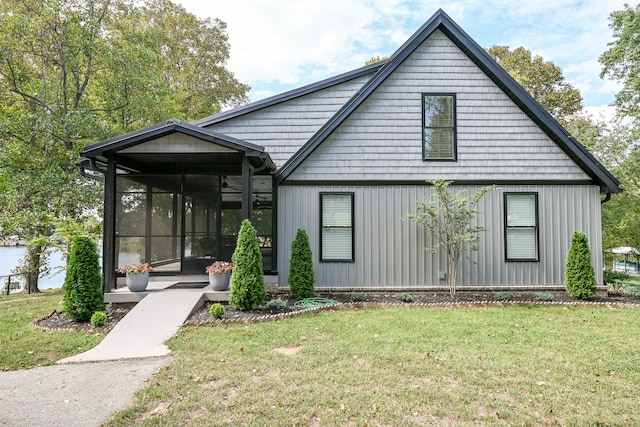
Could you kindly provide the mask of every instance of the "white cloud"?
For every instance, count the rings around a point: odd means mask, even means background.
[[[614,106],[608,105],[602,105],[598,106],[588,106],[584,108],[585,112],[590,115],[595,119],[607,123],[613,122],[616,115],[616,110]]]
[[[600,69],[596,58],[606,50],[612,33],[608,26],[608,16],[614,10],[621,10],[626,0],[529,0],[515,4],[510,0],[453,0],[444,5],[438,0],[336,0],[314,1],[292,0],[237,0],[212,4],[209,0],[175,0],[193,14],[218,18],[227,23],[232,55],[228,67],[240,80],[260,89],[262,95],[269,91],[267,85],[294,87],[362,66],[367,59],[377,55],[390,55],[441,6],[446,12],[482,46],[504,44],[514,47],[522,45],[563,68],[569,81],[581,89],[587,103],[610,103],[619,87],[599,78]],[[260,99],[258,92],[251,92],[251,99]],[[601,101],[608,96],[609,101]]]

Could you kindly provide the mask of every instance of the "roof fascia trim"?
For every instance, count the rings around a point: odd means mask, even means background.
[[[585,172],[609,192],[618,193],[622,191],[619,186],[620,182],[605,168],[574,138],[525,90],[481,47],[440,8],[429,20],[402,45],[363,87],[280,168],[276,174],[276,183],[280,184],[295,171],[298,166],[390,75],[396,70],[401,63],[438,28],[446,35],[496,84]]]
[[[269,107],[331,87],[335,86],[360,77],[377,72],[387,61],[382,61],[351,71],[317,82],[298,88],[261,100],[248,104],[248,105],[197,120],[191,123],[193,125],[204,127],[218,123]]]
[[[440,30],[448,36],[452,41],[459,48],[499,87],[503,90],[516,105],[520,108],[588,175],[605,187],[611,192],[618,193],[622,191],[619,186],[620,182],[601,164],[593,156],[584,146],[565,129],[561,126],[557,120],[507,72],[495,62],[491,56],[481,47],[461,28],[454,22],[449,19],[449,25],[442,26]]]
[[[226,135],[218,133],[183,122],[172,120],[123,135],[86,147],[80,155],[87,158],[102,156],[106,152],[113,152],[139,144],[163,136],[177,132],[210,142],[213,142],[232,149],[243,151],[249,155],[260,157],[265,153],[265,148],[261,146]]]
[[[442,24],[442,17],[447,15],[440,9],[398,49],[365,85],[312,136],[276,173],[276,183],[279,184],[287,178],[331,133],[363,102],[372,94],[387,77],[391,75],[406,58]]]

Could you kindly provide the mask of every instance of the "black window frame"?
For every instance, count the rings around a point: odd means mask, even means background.
[[[355,197],[354,192],[320,192],[319,196],[320,198],[319,230],[320,234],[319,243],[319,257],[321,262],[342,262],[351,263],[355,262],[355,210],[354,201]],[[351,222],[350,227],[343,227],[351,229],[351,258],[346,259],[338,258],[324,258],[323,247],[323,232],[326,227],[323,226],[324,200],[324,196],[333,196],[339,195],[342,196],[350,196],[351,212]]]
[[[539,193],[534,191],[526,191],[524,192],[504,192],[503,196],[504,226],[504,239],[505,261],[510,262],[540,262],[539,225]],[[534,196],[535,223],[534,227],[535,243],[535,248],[536,258],[510,258],[509,255],[507,234],[509,229],[528,229],[532,226],[508,226],[508,200],[509,196],[513,196],[515,195],[530,195]]]
[[[426,93],[422,93],[421,100],[422,118],[421,116],[422,126],[422,153],[423,161],[449,161],[453,162],[457,161],[457,98],[455,93],[433,93],[430,92]],[[425,144],[425,131],[428,129],[452,129],[453,135],[453,158],[443,158],[427,157],[427,152]],[[425,97],[452,97],[452,126],[426,126],[425,113]]]

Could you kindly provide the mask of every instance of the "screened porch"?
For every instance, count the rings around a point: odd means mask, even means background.
[[[154,267],[152,275],[204,274],[206,266],[217,260],[231,261],[242,219],[249,218],[256,229],[265,272],[275,271],[274,206],[273,177],[275,166],[262,147],[177,121],[171,121],[87,147],[82,154],[81,169],[103,173],[105,186],[104,221],[104,268],[105,292],[111,291],[116,285],[116,269],[127,264],[148,262]]]

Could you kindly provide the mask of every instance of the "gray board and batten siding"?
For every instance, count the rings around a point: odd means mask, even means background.
[[[562,287],[564,283],[564,265],[573,231],[583,231],[589,237],[595,271],[601,271],[600,187],[491,80],[443,33],[437,30],[331,133],[282,183],[278,190],[279,281],[282,287],[287,285],[289,247],[297,228],[307,229],[313,246],[317,288],[393,288],[404,289],[445,286],[446,259],[442,252],[436,256],[423,249],[432,243],[417,224],[400,219],[412,211],[416,201],[430,194],[430,187],[418,184],[426,179],[443,176],[454,181],[499,182],[502,189],[487,194],[480,205],[482,225],[488,229],[481,238],[480,251],[461,263],[458,282],[463,287]],[[320,192],[354,192],[354,262],[320,262],[319,197]],[[538,192],[539,236],[539,261],[505,261],[503,192]],[[455,93],[457,102],[457,162],[422,161],[422,93]],[[415,183],[411,185],[384,185],[385,181]],[[503,185],[518,182],[528,181],[527,185]],[[458,187],[472,192],[478,187]]]
[[[317,288],[391,288],[404,289],[446,286],[447,261],[441,250],[437,256],[423,249],[431,244],[430,237],[413,222],[400,220],[413,210],[416,201],[430,195],[431,189],[423,180],[443,176],[458,183],[453,190],[464,188],[472,193],[480,184],[498,182],[501,189],[487,194],[481,203],[479,221],[488,230],[481,236],[480,251],[462,262],[457,282],[463,287],[564,287],[564,265],[573,231],[583,231],[589,237],[595,271],[602,271],[600,193],[604,186],[593,178],[602,174],[597,163],[578,148],[562,148],[556,143],[571,144],[566,135],[538,105],[502,71],[490,76],[484,72],[494,67],[486,54],[440,11],[423,28],[440,21],[445,28],[434,30],[405,58],[397,53],[374,74],[363,75],[275,102],[204,120],[204,127],[264,146],[278,167],[277,177],[278,269],[280,286],[287,286],[291,242],[298,228],[306,228],[312,243]],[[320,262],[320,193],[345,192],[354,194],[354,262]],[[422,161],[422,97],[424,93],[456,94],[457,161]],[[505,261],[504,192],[535,192],[538,196],[538,219],[539,257],[537,261]],[[387,71],[389,76],[370,84]],[[457,37],[455,43],[447,34]],[[409,48],[415,36],[405,45]]]
[[[402,218],[414,210],[415,201],[431,196],[432,186],[422,185],[289,186],[279,187],[278,241],[282,242],[279,247],[278,266],[280,286],[287,286],[291,242],[295,237],[297,228],[307,229],[312,247],[317,288],[345,289],[364,288],[418,289],[445,287],[447,282],[439,277],[441,272],[447,272],[447,262],[442,249],[438,255],[427,251],[425,247],[432,245],[431,238],[419,224]],[[458,282],[460,288],[469,287],[499,288],[512,287],[564,287],[564,267],[573,231],[582,231],[588,236],[592,254],[592,261],[595,271],[602,271],[600,191],[597,185],[503,185],[498,189],[487,193],[480,202],[477,223],[488,229],[481,236],[478,252],[471,252],[461,261]],[[354,196],[354,262],[320,262],[319,194],[324,192],[352,192]],[[504,203],[503,196],[504,192],[534,192],[538,193],[539,237],[539,261],[506,261],[504,239]],[[453,186],[452,191],[465,190],[471,195],[479,186]],[[602,285],[601,275],[597,275],[598,285]]]
[[[363,180],[424,180],[443,176],[452,180],[506,181],[511,180],[556,180],[589,181],[590,177],[561,149],[491,80],[447,37],[437,29],[427,40],[348,117],[339,126],[320,146],[303,161],[287,179],[292,181]],[[457,113],[457,161],[427,162],[422,161],[422,93],[455,93]]]

